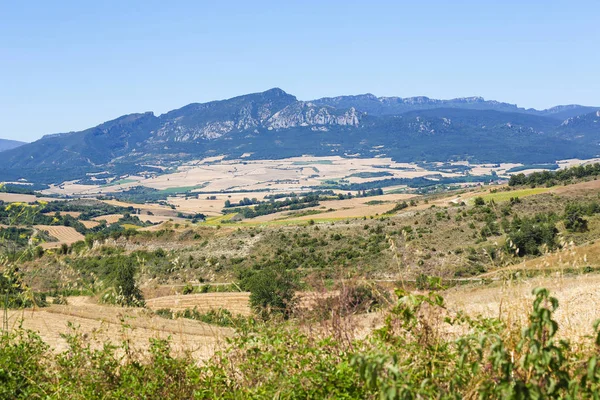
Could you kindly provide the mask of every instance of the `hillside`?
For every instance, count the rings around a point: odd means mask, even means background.
[[[596,156],[600,130],[596,111],[562,120],[553,117],[588,112],[588,108],[577,106],[564,106],[542,111],[520,109],[512,105],[475,98],[449,100],[380,98],[368,95],[306,101],[300,101],[280,89],[272,89],[267,91],[215,102],[191,104],[159,116],[151,112],[127,115],[83,131],[48,135],[37,141],[6,152],[0,161],[2,180],[25,178],[38,182],[51,183],[83,178],[87,173],[106,171],[131,174],[146,170],[143,164],[167,164],[219,155],[232,158],[276,159],[307,154],[318,156],[337,155],[352,155],[362,157],[387,156],[401,162],[463,160],[487,162],[512,162],[537,163],[569,158],[588,158]]]
[[[600,165],[569,170],[589,174],[533,189],[526,186],[487,186],[425,196],[375,195],[354,208],[367,208],[362,216],[338,216],[316,213],[267,221],[211,219],[196,222],[173,215],[175,209],[91,200],[67,200],[27,205],[23,203],[0,204],[0,234],[7,243],[0,282],[5,308],[0,358],[16,374],[8,374],[0,390],[9,399],[18,390],[54,398],[94,398],[93,393],[140,393],[167,398],[192,398],[199,393],[218,398],[319,398],[376,398],[389,387],[424,393],[423,398],[472,398],[473,393],[491,394],[484,398],[505,398],[497,382],[510,381],[502,371],[515,371],[526,378],[531,371],[525,362],[543,362],[551,350],[556,356],[545,370],[575,384],[596,371],[595,321],[599,316],[600,227],[599,180]],[[354,199],[323,199],[322,209],[350,212]],[[59,238],[67,229],[85,234],[85,240],[70,243]],[[153,226],[142,221],[160,212],[171,212],[169,219]],[[578,398],[592,398],[596,391],[585,387]],[[83,223],[102,219],[108,222],[90,227]],[[547,344],[539,354],[536,336]],[[539,374],[533,376],[533,388],[539,387]]]
[[[24,142],[16,141],[14,140],[0,139],[0,152],[16,148],[25,144],[27,144]]]

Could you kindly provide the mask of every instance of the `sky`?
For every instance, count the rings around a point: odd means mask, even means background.
[[[0,138],[33,141],[45,134],[82,130],[127,113],[154,111],[157,115],[193,102],[206,102],[279,87],[303,100],[347,94],[372,93],[379,96],[449,98],[475,96],[541,109],[560,104],[600,105],[600,1],[477,0],[367,1],[259,1],[140,1],[28,1],[0,2]]]

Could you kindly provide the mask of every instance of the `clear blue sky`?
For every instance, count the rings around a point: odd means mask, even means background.
[[[536,1],[492,0],[386,1],[80,1],[5,1],[0,4],[0,137],[33,141],[44,134],[84,129],[126,113],[152,111],[159,114],[192,102],[202,102],[279,87],[303,100],[345,94],[373,93],[380,96],[423,96],[449,98],[477,95],[526,107],[544,108],[559,104],[600,105],[600,1]]]

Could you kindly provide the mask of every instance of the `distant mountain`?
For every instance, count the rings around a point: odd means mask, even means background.
[[[25,144],[25,142],[16,141],[14,140],[0,139],[0,152],[7,150],[13,149]]]
[[[561,120],[595,111],[600,107],[590,107],[578,105],[562,105],[543,110],[521,108],[514,104],[500,102],[492,100],[486,100],[481,97],[469,97],[444,100],[431,99],[423,96],[406,98],[394,97],[377,97],[371,93],[360,95],[342,96],[317,99],[312,102],[317,105],[323,105],[340,108],[347,108],[352,107],[373,115],[394,115],[412,111],[442,108],[451,108],[475,110],[488,110],[519,113],[542,116],[546,116]]]
[[[378,98],[371,95],[347,96],[309,101],[300,101],[280,89],[272,89],[265,92],[245,95],[226,100],[191,104],[159,116],[151,112],[126,115],[85,131],[48,135],[35,142],[4,152],[0,160],[0,180],[22,178],[45,183],[85,178],[88,173],[106,171],[113,174],[134,173],[149,169],[143,165],[160,163],[174,165],[183,161],[218,155],[234,158],[252,152],[251,158],[278,158],[308,154],[319,155],[350,155],[363,157],[388,156],[400,161],[430,161],[467,160],[487,162],[517,161],[526,163],[554,161],[558,159],[597,156],[600,133],[598,110],[560,120],[555,117],[590,110],[580,106],[564,106],[542,111],[520,109],[510,104],[484,100],[478,97],[448,100],[436,100],[423,97],[406,99],[396,98]]]
[[[595,112],[600,109],[600,107],[592,107],[577,105],[562,105],[536,112],[540,115],[548,116],[562,120],[587,114],[591,114]]]
[[[578,139],[588,141],[592,140],[595,141],[600,141],[600,109],[598,110],[584,115],[580,115],[573,117],[571,117],[563,121],[559,129],[563,137],[567,137],[573,139]]]

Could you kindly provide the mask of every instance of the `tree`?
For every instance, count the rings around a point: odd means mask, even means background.
[[[556,247],[556,238],[557,230],[552,217],[539,214],[531,218],[523,218],[515,217],[512,222],[507,243],[507,251],[514,252],[521,257],[527,255],[540,255],[540,246],[545,245],[548,249],[552,249]]]
[[[564,220],[565,228],[571,232],[584,232],[588,230],[588,221],[583,218],[583,211],[581,206],[572,202],[565,207]]]
[[[144,306],[144,298],[135,281],[136,265],[131,260],[126,260],[118,266],[114,274],[114,287],[117,292],[116,303],[124,306]]]
[[[293,310],[296,300],[295,292],[298,287],[297,275],[281,266],[272,266],[262,270],[258,271],[243,279],[242,285],[246,290],[250,291],[250,303],[252,307],[257,313],[265,318],[272,314],[280,314],[287,318]]]

